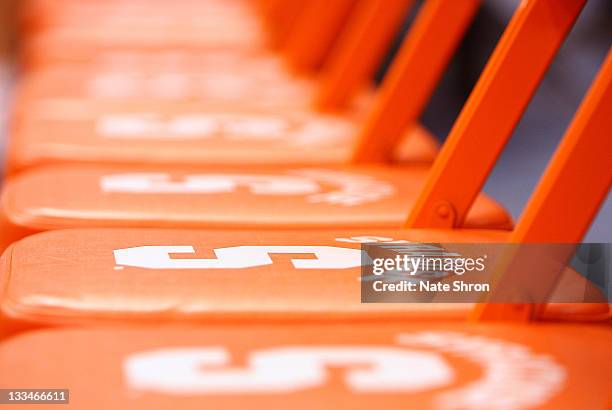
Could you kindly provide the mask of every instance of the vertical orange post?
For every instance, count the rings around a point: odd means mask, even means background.
[[[550,63],[584,5],[585,0],[523,0],[504,33],[433,165],[424,188],[416,202],[405,226],[412,228],[448,228],[461,226],[476,196],[481,190],[486,178],[518,122]]]
[[[289,66],[298,73],[315,71],[321,67],[328,56],[347,19],[357,0],[311,0],[305,7],[294,27],[289,34],[284,44],[284,52]]]
[[[387,74],[378,92],[373,108],[369,113],[359,135],[353,158],[354,162],[361,163],[387,160],[396,145],[402,138],[403,130],[416,121],[427,103],[438,81],[471,21],[481,0],[466,0],[450,2],[443,0],[429,0],[424,3]]]
[[[321,75],[321,84],[314,101],[316,108],[323,110],[336,110],[344,108],[350,100],[373,75],[401,24],[409,7],[415,0],[366,0],[358,3],[346,27],[333,50],[331,59],[325,66]]]

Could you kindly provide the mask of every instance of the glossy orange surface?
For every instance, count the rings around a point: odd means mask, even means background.
[[[522,325],[410,324],[389,323],[376,325],[328,326],[235,326],[183,327],[72,329],[36,332],[15,337],[0,344],[0,367],[19,368],[19,372],[1,372],[0,386],[70,388],[70,408],[98,410],[113,408],[146,409],[156,408],[189,409],[214,408],[243,409],[245,402],[257,409],[301,409],[324,408],[362,409],[382,406],[387,409],[424,408],[480,408],[503,407],[548,409],[605,408],[609,402],[612,357],[609,348],[612,338],[609,330],[582,326]]]

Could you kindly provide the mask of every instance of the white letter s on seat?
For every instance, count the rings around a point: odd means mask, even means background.
[[[141,246],[136,247],[114,250],[115,261],[117,265],[151,269],[233,269],[248,268],[269,265],[273,263],[270,254],[313,254],[316,259],[292,259],[293,266],[298,269],[347,269],[361,266],[361,250],[329,246],[240,246],[214,249],[216,258],[206,259],[173,259],[169,256],[174,253],[193,254],[196,250],[191,246]]]

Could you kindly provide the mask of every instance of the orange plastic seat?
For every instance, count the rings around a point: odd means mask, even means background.
[[[134,72],[187,72],[199,73],[205,70],[210,70],[212,65],[216,65],[220,71],[228,69],[241,70],[247,75],[250,71],[245,64],[251,67],[256,71],[266,68],[274,72],[281,73],[280,67],[285,64],[281,56],[271,50],[243,50],[237,53],[231,49],[227,50],[217,50],[195,51],[185,47],[176,47],[171,50],[158,52],[142,50],[124,51],[119,50],[101,51],[93,54],[84,61],[60,63],[56,64],[50,63],[41,64],[37,67],[27,67],[27,76],[34,75],[40,71],[50,71],[62,68],[69,70],[97,71],[104,72],[112,71]],[[282,75],[286,75],[285,70]]]
[[[348,167],[261,166],[257,167],[157,168],[71,166],[38,167],[11,179],[2,193],[0,211],[0,246],[5,246],[29,233],[73,227],[137,227],[270,229],[275,228],[348,228],[355,227],[398,228],[402,226],[412,205],[411,201],[418,196],[427,174],[427,168],[419,166],[390,168],[372,166]],[[498,205],[482,194],[477,201],[464,225],[468,228],[512,229],[512,218]]]
[[[345,115],[326,115],[304,110],[287,109],[282,111],[277,109],[248,107],[241,111],[234,105],[229,113],[223,106],[212,106],[203,111],[200,104],[155,103],[143,101],[119,106],[112,104],[79,104],[55,102],[28,113],[28,118],[40,116],[37,120],[16,121],[7,152],[7,173],[12,174],[36,166],[60,163],[121,164],[190,166],[195,167],[205,164],[334,164],[350,162],[356,134],[359,129],[357,113]],[[436,156],[437,145],[433,137],[421,127],[407,129],[404,148],[398,151],[398,160],[428,163]],[[67,117],[64,122],[58,118]]]
[[[204,32],[192,29],[175,31],[173,35],[169,35],[155,32],[146,33],[134,32],[128,29],[122,30],[105,31],[101,30],[93,31],[88,29],[68,31],[62,31],[58,30],[36,36],[24,44],[20,55],[26,68],[36,69],[51,64],[56,64],[60,62],[80,62],[89,58],[93,51],[106,53],[117,50],[135,52],[168,52],[180,48],[189,49],[195,52],[222,50],[226,48],[231,48],[236,51],[240,47],[246,52],[253,50],[266,50],[265,42],[261,33],[261,39],[254,41],[254,32],[243,32],[241,25],[237,24],[234,28],[228,27],[211,27],[211,30]],[[62,45],[69,48],[71,55],[78,56],[74,58],[64,57],[65,51],[61,53]],[[128,39],[127,45],[119,47],[116,43]]]
[[[460,304],[440,305],[439,311],[427,304],[360,304],[361,242],[402,240],[425,242],[505,242],[508,232],[479,230],[453,232],[384,230],[372,228],[359,230],[293,231],[253,231],[239,230],[211,231],[115,229],[59,230],[31,236],[14,244],[4,254],[1,276],[4,291],[0,306],[2,327],[6,334],[29,328],[59,324],[99,324],[103,321],[148,321],[189,320],[193,321],[275,319],[292,320],[302,319],[319,320],[390,316],[405,317],[466,318],[471,308]],[[237,261],[244,254],[248,260]],[[227,253],[227,257],[220,256],[219,251]],[[208,260],[196,265],[200,258]]]
[[[612,334],[608,329],[567,325],[526,325],[406,324],[355,324],[350,327],[305,325],[253,326],[164,327],[77,329],[31,332],[0,343],[0,368],[20,370],[0,372],[0,388],[70,388],[70,407],[82,409],[195,409],[208,408],[243,409],[246,401],[254,409],[296,409],[329,408],[358,409],[382,406],[387,409],[424,408],[473,408],[604,409],[610,404],[611,352]]]
[[[85,2],[80,1],[34,0],[27,0],[21,9],[21,27],[24,34],[35,33],[59,27],[98,27],[102,25],[116,27],[164,27],[170,24],[178,24],[177,17],[188,17],[194,13],[201,12],[209,12],[198,19],[189,19],[183,22],[183,26],[191,24],[201,24],[205,21],[219,21],[224,23],[232,19],[253,20],[253,11],[262,11],[251,2],[243,0],[201,0],[193,1],[181,0],[180,8],[170,2],[159,1],[153,2],[132,0],[128,1],[115,1],[111,0],[101,1],[89,0]]]
[[[20,84],[15,104],[23,111],[27,112],[31,110],[30,106],[41,100],[50,102],[75,99],[80,104],[116,101],[115,110],[127,101],[175,101],[179,103],[194,101],[201,103],[201,109],[205,109],[207,105],[225,103],[256,107],[261,106],[284,107],[309,108],[316,84],[310,80],[297,77],[286,72],[282,67],[279,60],[261,53],[250,57],[231,60],[226,64],[214,59],[214,53],[210,59],[210,65],[197,67],[183,67],[178,70],[145,69],[141,71],[137,68],[125,70],[112,69],[102,70],[87,70],[67,68],[58,68],[38,71],[25,77]]]
[[[509,239],[509,232],[479,229],[467,230],[397,230],[366,228],[359,229],[264,231],[234,230],[102,229],[58,230],[30,236],[12,245],[4,252],[1,275],[3,292],[0,302],[0,320],[4,335],[37,327],[65,324],[96,325],[107,322],[183,322],[210,323],[214,321],[290,321],[369,320],[387,318],[414,320],[466,320],[474,306],[469,303],[361,303],[361,272],[363,243],[503,243]],[[564,273],[570,286],[560,285],[555,291],[564,296],[555,300],[576,300],[583,293],[585,280],[569,270]],[[553,306],[546,312],[549,317],[568,317],[573,313],[571,308],[559,311]],[[593,306],[590,317],[606,317],[607,306]]]

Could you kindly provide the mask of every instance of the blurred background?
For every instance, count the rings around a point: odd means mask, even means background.
[[[612,43],[612,0],[589,0],[571,33],[560,51],[487,183],[485,190],[500,202],[517,218],[580,102]],[[422,118],[424,124],[443,141],[476,81],[497,41],[520,0],[485,0],[474,23],[471,27]],[[17,57],[18,43],[15,33],[17,0],[0,0],[0,166],[2,162],[9,107],[11,86],[18,71]],[[609,195],[585,239],[586,242],[612,242],[612,200]],[[399,43],[413,17],[413,13],[407,15],[403,30],[398,34],[396,43]],[[374,80],[379,81],[384,75],[387,64],[383,64]],[[612,168],[612,153],[610,153],[610,165]],[[389,50],[389,59],[393,54],[393,50]]]

